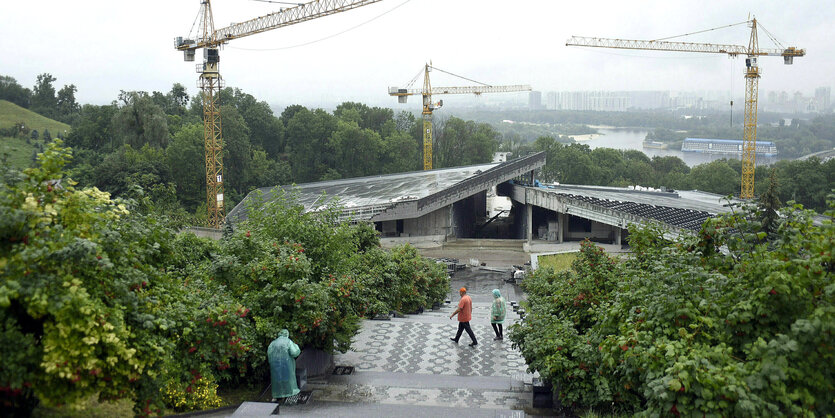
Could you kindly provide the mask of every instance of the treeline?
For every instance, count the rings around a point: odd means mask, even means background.
[[[148,197],[149,208],[192,223],[205,218],[205,164],[201,96],[190,97],[183,85],[174,84],[169,92],[123,92],[108,105],[59,106],[55,103],[74,103],[75,86],[66,86],[61,90],[72,99],[62,100],[53,94],[55,77],[42,73],[33,91],[20,86],[12,77],[0,77],[0,97],[71,122],[72,129],[65,142],[74,149],[71,176],[83,185],[95,186],[118,197]],[[254,188],[419,170],[422,166],[422,122],[414,114],[352,102],[341,103],[333,112],[293,104],[276,116],[268,104],[238,89],[225,88],[219,94],[224,144],[225,199],[229,209]],[[720,114],[688,119],[668,112],[503,111],[466,113],[480,122],[452,117],[434,120],[433,167],[440,168],[489,162],[494,151],[507,151],[518,157],[534,151],[548,151],[547,165],[542,171],[543,180],[571,184],[618,186],[637,185],[689,190],[694,189],[726,195],[739,193],[741,166],[739,160],[721,160],[690,168],[678,157],[649,157],[637,150],[590,149],[587,145],[569,143],[557,131],[589,129],[585,123],[631,126],[661,126],[648,134],[652,140],[681,140],[682,136],[734,137],[735,130],[719,122]],[[779,197],[783,202],[793,200],[820,211],[825,208],[825,198],[835,184],[835,162],[782,160],[774,165]],[[777,141],[782,153],[806,154],[835,146],[835,116],[822,116],[810,121],[793,121],[792,125],[760,128],[760,139]],[[538,130],[501,132],[492,126],[504,119],[544,124],[554,135],[539,135],[533,142],[526,139]],[[756,194],[763,193],[770,168],[756,167]],[[759,120],[783,120],[771,114]]]
[[[196,213],[199,220],[205,211],[205,166],[201,95],[190,97],[183,85],[175,84],[169,92],[122,91],[111,104],[78,106],[74,99],[75,85],[65,86],[56,97],[52,85],[56,78],[42,73],[33,91],[22,87],[12,77],[2,77],[0,97],[39,113],[71,123],[72,129],[65,144],[73,148],[72,177],[84,185],[95,186],[118,197],[135,198],[144,195],[153,206],[147,209],[187,218]],[[420,170],[422,166],[422,124],[413,114],[351,102],[340,104],[333,112],[296,105],[287,107],[280,115],[275,115],[268,104],[238,89],[226,88],[219,93],[224,149],[225,198],[229,209],[252,190],[263,187]],[[436,121],[434,167],[439,168],[489,162],[500,144],[501,134],[487,124],[450,118]],[[62,92],[69,94],[73,106],[66,107]]]
[[[670,143],[671,148],[680,148],[681,141],[686,137],[726,139],[743,139],[743,119],[741,114],[734,116],[734,125],[730,126],[728,112],[700,111],[698,115],[692,115],[693,110],[615,112],[552,110],[528,111],[520,110],[497,112],[487,111],[457,112],[460,117],[499,126],[503,120],[544,125],[538,127],[540,135],[552,136],[591,133],[578,127],[586,125],[602,125],[622,127],[640,127],[650,130],[646,139]],[[835,114],[820,115],[806,121],[794,117],[788,125],[782,114],[762,112],[758,116],[758,140],[775,142],[782,157],[787,158],[796,158],[816,152],[835,148]],[[529,125],[519,125],[512,128],[502,129],[502,133],[516,133],[523,139],[534,139],[529,136],[535,130]],[[552,132],[540,132],[550,124]]]
[[[37,76],[36,82],[32,89],[23,87],[13,77],[0,75],[0,99],[9,101],[39,114],[58,121],[70,124],[78,114],[80,107],[75,98],[77,88],[74,84],[64,85],[57,93],[53,83],[58,80],[49,73],[44,73]]]
[[[728,126],[729,114],[724,112],[705,110],[680,109],[678,110],[648,110],[621,112],[605,111],[559,110],[510,110],[498,112],[494,111],[455,111],[459,117],[492,123],[507,119],[521,122],[563,124],[569,123],[581,125],[598,125],[624,127],[656,128],[660,127],[677,130],[690,130],[708,126]],[[758,116],[758,123],[763,124],[776,124],[784,117],[780,114],[762,111]],[[734,114],[734,119],[738,124],[742,123],[742,113]]]
[[[835,148],[835,115],[822,115],[810,120],[793,119],[790,124],[786,124],[784,119],[780,119],[775,126],[767,125],[759,126],[757,130],[757,141],[770,141],[776,144],[781,157],[786,158],[796,158],[824,150]],[[727,139],[743,139],[743,129],[740,125],[732,127],[713,124],[690,129],[684,132],[666,128],[658,128],[648,133],[647,139],[669,143],[672,148],[680,148],[682,140],[686,137]]]
[[[603,148],[592,149],[586,144],[564,144],[551,137],[541,137],[532,144],[530,150],[547,152],[546,163],[540,175],[542,181],[569,184],[615,186],[639,185],[680,190],[698,190],[727,195],[738,195],[740,191],[741,161],[734,159],[722,159],[690,168],[678,157],[670,156],[650,158],[640,151]],[[755,195],[762,195],[768,187],[772,169],[777,183],[777,195],[782,202],[794,201],[819,212],[826,210],[826,198],[835,186],[835,158],[824,162],[816,158],[805,160],[781,160],[770,166],[757,166],[755,172]]]

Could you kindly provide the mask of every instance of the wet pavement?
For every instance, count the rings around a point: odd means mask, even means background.
[[[497,341],[489,320],[492,289],[499,288],[508,303],[508,314],[505,323],[505,338],[508,326],[520,319],[508,302],[519,299],[521,292],[516,285],[503,282],[510,274],[477,268],[458,271],[452,278],[448,303],[438,309],[385,321],[368,320],[363,322],[361,331],[355,338],[352,350],[335,356],[336,366],[354,366],[354,372],[349,375],[332,375],[309,380],[305,390],[313,391],[309,402],[303,405],[281,406],[280,415],[317,416],[439,416],[525,417],[524,408],[530,407],[532,374],[527,373],[524,360],[508,339]],[[448,318],[460,300],[456,289],[466,285],[473,300],[473,318],[471,325],[479,344],[470,348],[470,338],[464,332],[458,345],[450,340],[457,331],[457,320]]]

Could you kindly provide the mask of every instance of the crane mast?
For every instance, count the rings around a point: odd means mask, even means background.
[[[432,111],[436,108],[431,99],[431,92],[432,92],[429,74],[430,67],[427,63],[425,66],[423,91],[421,92],[423,101],[422,111],[423,127],[423,164],[424,170],[428,170],[432,169],[433,155]],[[442,101],[439,101],[437,107],[442,106]]]
[[[746,60],[745,78],[746,82],[744,118],[743,148],[741,170],[741,190],[740,197],[744,199],[754,198],[754,186],[757,132],[758,83],[760,76],[756,53],[758,52],[757,25],[756,18],[751,23],[752,29],[749,42],[748,53]]]
[[[200,9],[197,20],[198,26],[194,39],[179,37],[175,38],[175,50],[184,51],[184,61],[195,61],[196,49],[204,49],[203,63],[197,65],[198,85],[202,91],[203,103],[204,137],[208,218],[208,226],[219,229],[224,220],[224,193],[223,144],[222,127],[218,95],[224,84],[219,71],[219,47],[227,43],[231,40],[303,22],[375,3],[383,0],[316,0],[219,29],[215,30],[210,0],[200,0]]]
[[[429,64],[425,64],[424,71],[424,81],[422,89],[414,89],[393,87],[389,87],[389,95],[398,97],[398,103],[406,103],[408,96],[413,95],[421,95],[423,102],[422,108],[423,130],[423,170],[432,170],[433,154],[433,130],[432,115],[434,110],[443,106],[443,100],[436,103],[432,102],[432,95],[445,94],[474,94],[507,92],[530,91],[531,87],[527,85],[515,85],[493,86],[489,85],[457,87],[431,87],[429,73],[433,67]]]
[[[795,57],[805,56],[805,49],[790,47],[785,48],[778,44],[779,49],[760,49],[758,45],[757,30],[757,19],[745,22],[752,28],[748,46],[705,43],[674,42],[655,40],[637,40],[585,37],[573,36],[567,40],[566,46],[580,46],[625,49],[670,51],[681,52],[719,53],[734,57],[741,55],[746,55],[745,81],[746,79],[742,165],[740,197],[744,199],[754,198],[754,182],[757,130],[758,82],[761,75],[758,65],[758,56],[783,56],[784,64],[791,65]]]

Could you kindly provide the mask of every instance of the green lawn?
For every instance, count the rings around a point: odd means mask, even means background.
[[[54,139],[60,133],[66,135],[70,130],[70,125],[47,118],[15,104],[4,100],[0,100],[0,128],[5,128],[10,127],[17,123],[23,123],[27,128],[37,130],[41,135],[47,128]]]
[[[45,130],[49,130],[51,137],[56,138],[59,133],[66,134],[70,129],[69,125],[45,117],[7,101],[0,99],[0,128],[8,128],[21,123],[29,129],[38,130],[39,140],[30,140],[28,145],[25,138],[0,137],[0,160],[12,168],[21,169],[29,167],[32,163],[32,159],[35,143],[42,143],[42,136]]]
[[[25,140],[20,138],[0,137],[0,161],[3,161],[5,156],[6,164],[15,169],[23,169],[29,167],[32,162],[32,156],[35,149],[33,145],[27,144]],[[33,144],[40,141],[31,141]]]
[[[556,270],[559,271],[571,268],[571,264],[576,257],[578,253],[576,252],[569,252],[571,253],[551,254],[553,255],[538,256],[538,262],[540,267],[551,267]]]

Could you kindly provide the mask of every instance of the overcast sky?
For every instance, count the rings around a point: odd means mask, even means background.
[[[808,56],[795,59],[794,65],[784,65],[780,57],[763,57],[760,92],[783,90],[811,95],[816,87],[833,85],[835,78],[835,7],[827,1],[730,1],[726,0],[666,1],[434,0],[385,0],[369,6],[232,41],[221,52],[220,71],[228,87],[236,87],[274,105],[297,103],[309,106],[350,101],[396,106],[396,99],[387,97],[387,87],[404,85],[430,60],[439,68],[490,84],[529,84],[539,91],[617,90],[730,91],[742,97],[744,58],[731,59],[723,55],[565,47],[565,42],[571,35],[641,39],[662,38],[742,22],[752,15],[785,46],[806,48]],[[191,95],[197,92],[195,62],[183,62],[182,53],[174,49],[174,37],[187,35],[198,12],[200,0],[93,1],[6,0],[0,13],[0,75],[9,75],[30,89],[39,73],[48,72],[57,78],[56,89],[66,84],[76,84],[79,103],[105,104],[115,99],[120,90],[168,91],[175,82],[185,85]],[[216,28],[275,11],[280,5],[248,0],[213,0]],[[679,40],[747,45],[750,30],[744,25],[688,37]],[[473,84],[433,72],[433,86]],[[762,31],[759,38],[761,47],[776,47]],[[413,99],[410,107],[420,106]]]

